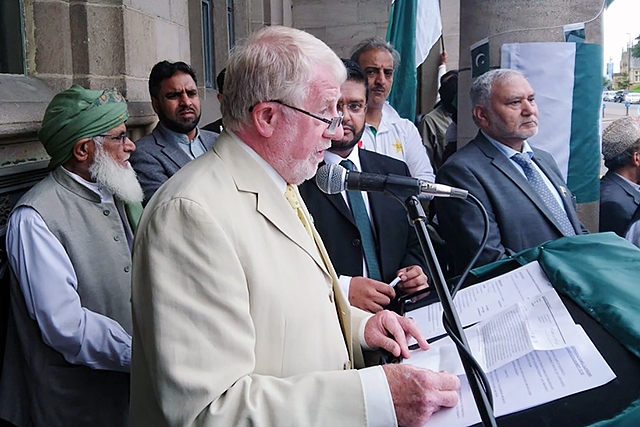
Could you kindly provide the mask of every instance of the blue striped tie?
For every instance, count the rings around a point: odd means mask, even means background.
[[[560,225],[563,235],[568,236],[572,236],[576,234],[572,224],[569,220],[567,214],[559,204],[549,188],[548,188],[540,174],[533,166],[529,155],[520,153],[516,153],[511,158],[522,167],[527,179],[536,192],[540,195],[544,202],[551,211]]]
[[[376,250],[376,246],[371,223],[365,205],[361,192],[356,190],[347,190],[347,195],[353,217],[360,234],[363,252],[368,272],[368,277],[375,280],[381,281],[381,275]],[[349,170],[355,170],[355,165],[349,160],[344,160],[339,164]]]

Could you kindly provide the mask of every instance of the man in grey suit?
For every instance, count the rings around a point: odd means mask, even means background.
[[[632,216],[640,204],[640,148],[640,128],[633,117],[623,117],[610,124],[602,134],[602,152],[604,157],[605,165],[608,169],[607,173],[602,178],[600,182],[600,212],[599,231],[612,231],[623,237],[630,224]]]
[[[201,115],[196,76],[194,70],[184,62],[161,61],[152,68],[149,79],[149,90],[153,108],[160,121],[152,133],[136,141],[137,150],[130,160],[144,191],[144,206],[148,202],[158,188],[185,164],[209,150],[218,137],[216,133],[198,129],[198,125]]]
[[[586,231],[578,220],[573,196],[567,188],[557,165],[549,153],[531,147],[526,140],[538,132],[538,111],[534,92],[525,77],[516,70],[499,69],[490,71],[478,78],[471,87],[471,95],[473,119],[480,129],[477,137],[451,157],[438,172],[436,182],[467,190],[483,204],[489,215],[489,235],[487,244],[476,265],[483,265],[514,253],[566,235],[580,234]],[[484,228],[484,220],[478,207],[469,199],[439,199],[436,203],[436,213],[441,232],[453,257],[454,272],[460,273],[479,248]]]

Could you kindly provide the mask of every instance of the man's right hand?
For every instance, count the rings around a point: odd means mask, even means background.
[[[460,381],[457,376],[444,372],[438,373],[406,364],[387,364],[382,366],[386,376],[391,393],[398,424],[405,427],[421,427],[428,421],[433,414],[442,408],[455,406],[458,402],[458,396],[457,391],[460,386]]]
[[[395,290],[388,284],[371,279],[362,277],[353,277],[350,281],[348,298],[351,305],[366,311],[374,313],[381,311],[388,305],[395,296]]]

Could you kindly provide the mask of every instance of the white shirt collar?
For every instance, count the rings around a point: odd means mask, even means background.
[[[514,150],[506,145],[499,142],[485,133],[484,131],[481,131],[484,136],[503,154],[510,159],[515,154],[519,151]],[[523,141],[522,153],[527,153],[531,159],[533,156],[533,151],[527,141]]]
[[[233,140],[237,143],[261,166],[276,185],[278,189],[280,189],[283,194],[285,193],[287,183],[281,175],[264,159],[229,129],[224,130],[231,136]]]
[[[342,157],[334,153],[327,150],[324,153],[324,157],[325,163],[332,164],[338,164],[342,161],[347,159],[352,161],[358,171],[362,171],[359,155],[359,149],[356,145],[349,155],[345,158]]]
[[[99,184],[95,182],[91,182],[86,180],[80,176],[68,170],[63,166],[61,166],[62,170],[75,181],[87,188],[96,194],[100,197],[102,203],[109,202],[114,203],[114,198],[112,194],[105,192],[103,188]]]

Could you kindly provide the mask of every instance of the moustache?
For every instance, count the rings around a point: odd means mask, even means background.
[[[375,85],[369,90],[376,91],[383,91],[385,90],[383,86],[379,85]]]
[[[345,125],[344,121],[342,125],[344,130],[350,130],[354,135],[356,132],[355,126],[346,124]]]
[[[189,113],[196,114],[196,110],[191,107],[183,107],[178,110],[178,113],[182,113],[187,112]]]

